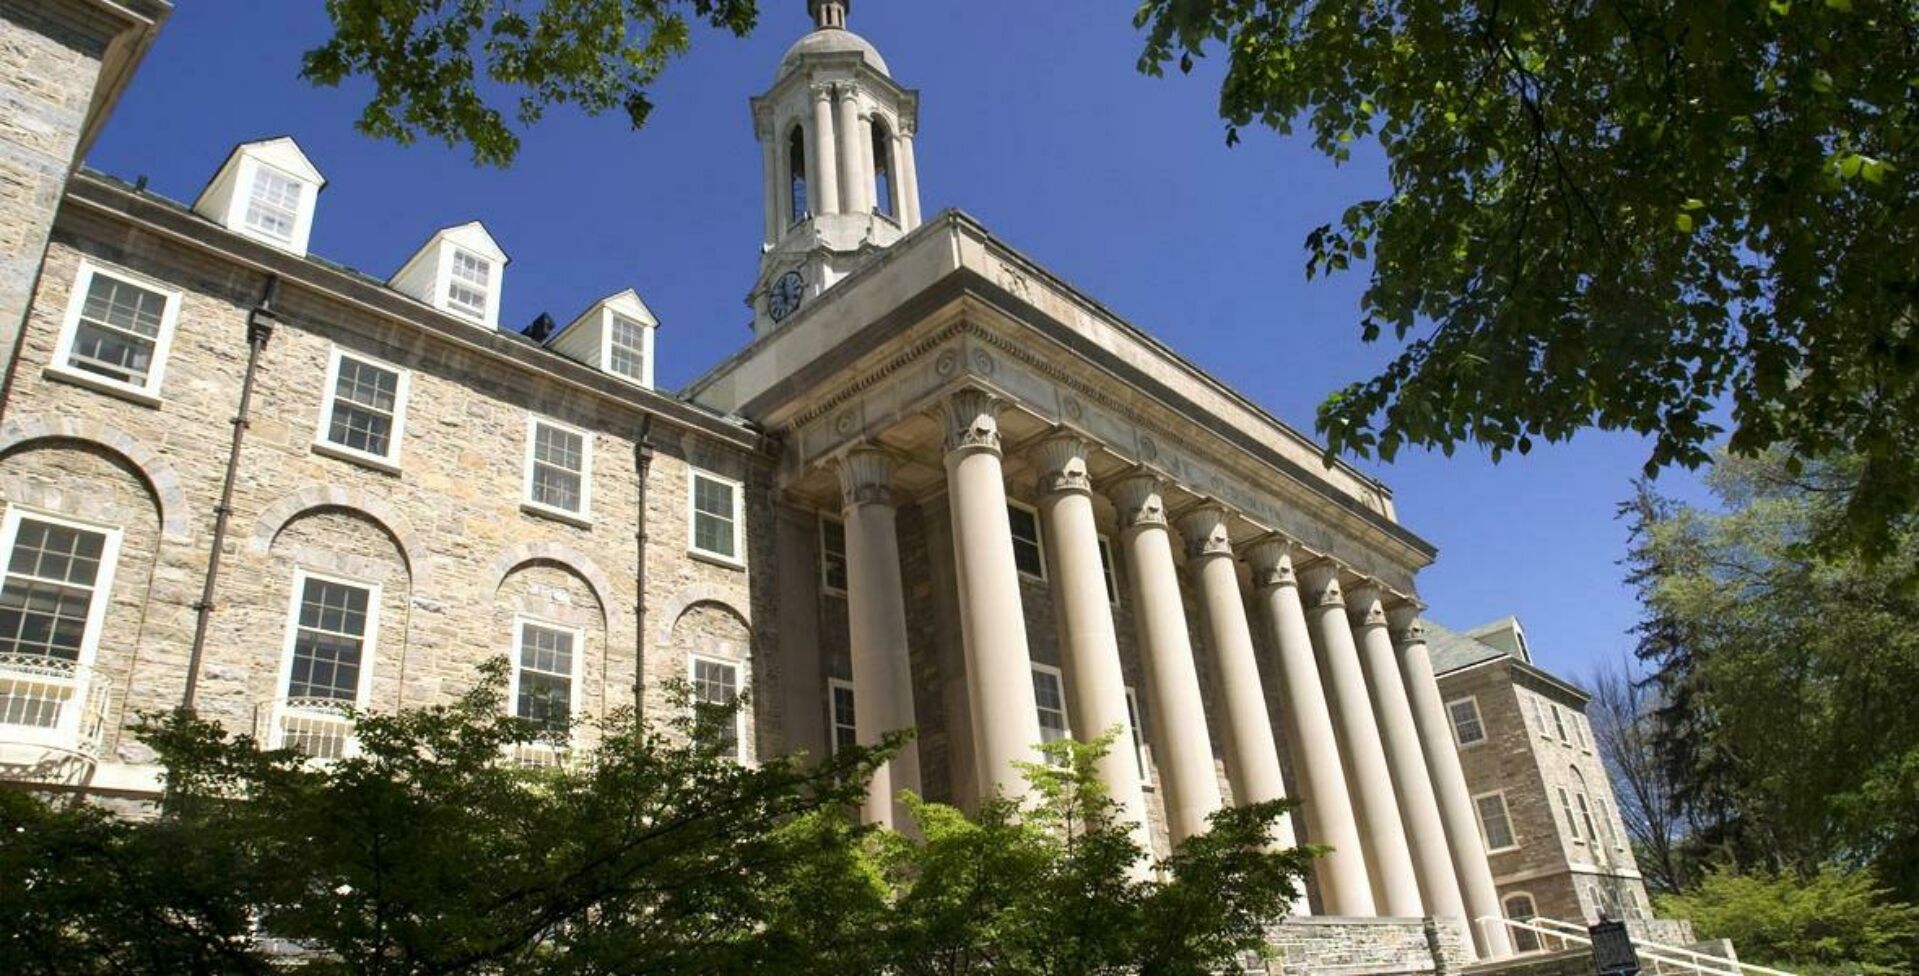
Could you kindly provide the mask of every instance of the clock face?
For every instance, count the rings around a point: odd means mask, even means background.
[[[788,271],[769,288],[768,311],[771,318],[775,321],[780,321],[799,309],[802,300],[804,283],[799,271]]]

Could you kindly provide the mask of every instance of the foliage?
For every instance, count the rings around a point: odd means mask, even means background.
[[[302,76],[319,85],[336,86],[353,77],[366,77],[374,89],[356,124],[363,133],[407,144],[421,135],[471,147],[475,162],[504,167],[514,160],[521,141],[494,100],[502,90],[517,93],[515,119],[523,127],[538,122],[550,106],[571,104],[593,115],[620,108],[637,130],[653,109],[647,90],[670,62],[688,49],[692,37],[687,12],[715,27],[745,37],[757,21],[757,0],[326,0],[334,34],[303,57]]]
[[[623,714],[598,730],[599,744],[559,768],[523,769],[501,756],[551,732],[504,714],[502,668],[454,705],[357,717],[358,754],[322,765],[285,751],[267,752],[202,720],[172,715],[142,728],[167,767],[167,800],[143,819],[120,819],[89,803],[48,803],[29,794],[0,790],[0,971],[28,976],[135,972],[264,974],[298,953],[304,973],[325,974],[676,974],[857,972],[1197,976],[1264,945],[1264,930],[1286,912],[1313,851],[1269,843],[1285,804],[1260,804],[1219,813],[1209,834],[1189,841],[1152,873],[1098,782],[1094,764],[1111,740],[1049,747],[1065,765],[1032,765],[1033,794],[1022,804],[995,798],[973,819],[953,808],[914,799],[917,827],[911,835],[857,828],[848,816],[886,750],[844,749],[818,765],[788,757],[743,767],[697,740],[704,719],[684,702],[658,727]]]
[[[1635,679],[1622,668],[1599,669],[1592,677],[1593,698],[1589,711],[1595,740],[1617,799],[1618,810],[1646,886],[1653,892],[1677,892],[1694,881],[1696,863],[1687,856],[1686,838],[1698,835],[1697,826],[1683,820],[1686,811],[1673,802],[1676,794],[1671,768],[1664,762],[1655,717],[1654,688]]]
[[[1255,122],[1287,134],[1297,123],[1337,162],[1369,139],[1383,151],[1392,193],[1357,202],[1308,237],[1308,275],[1372,263],[1359,326],[1369,342],[1390,331],[1403,347],[1381,374],[1331,395],[1318,414],[1330,454],[1350,450],[1391,459],[1401,446],[1484,445],[1495,459],[1593,427],[1653,436],[1648,474],[1674,462],[1697,467],[1721,434],[1717,411],[1730,406],[1732,452],[1749,457],[1777,445],[1799,460],[1850,455],[1845,507],[1824,541],[1875,556],[1890,553],[1889,525],[1919,508],[1919,169],[1913,155],[1919,97],[1919,6],[1905,0],[1489,0],[1352,3],[1327,0],[1142,0],[1135,21],[1147,32],[1140,70],[1186,69],[1216,46],[1227,54],[1219,105],[1229,141]]]
[[[1810,877],[1826,866],[1868,867],[1902,899],[1919,901],[1919,709],[1919,638],[1912,629],[1919,593],[1908,582],[1919,568],[1919,534],[1905,529],[1889,540],[1889,563],[1873,566],[1856,557],[1825,555],[1810,543],[1828,523],[1843,518],[1844,495],[1856,472],[1846,465],[1814,465],[1798,473],[1775,453],[1758,459],[1722,458],[1708,479],[1724,511],[1687,508],[1645,493],[1628,511],[1634,525],[1633,577],[1645,607],[1639,654],[1656,689],[1655,747],[1672,786],[1668,811],[1687,825],[1682,842],[1697,860]]]
[[[1829,866],[1807,877],[1761,873],[1743,874],[1721,869],[1708,874],[1695,889],[1681,896],[1661,896],[1655,903],[1660,914],[1691,919],[1700,938],[1731,938],[1742,958],[1798,970],[1808,965],[1831,968],[1835,972],[1887,974],[1910,972],[1910,965],[1919,959],[1919,906],[1891,901],[1890,892],[1877,886],[1869,871],[1848,872]]]

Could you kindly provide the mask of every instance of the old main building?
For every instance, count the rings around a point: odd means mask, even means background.
[[[1331,847],[1282,940],[1293,968],[1336,957],[1351,972],[1422,972],[1512,952],[1501,908],[1476,806],[1426,649],[1413,580],[1435,549],[1396,521],[1390,492],[1347,465],[1323,466],[1319,447],[954,211],[921,218],[914,147],[919,95],[895,82],[876,49],[845,27],[846,2],[813,0],[816,28],[794,44],[752,109],[764,163],[764,237],[752,342],[677,396],[652,389],[656,321],[638,295],[619,290],[560,328],[500,329],[509,258],[478,222],[440,230],[386,279],[367,277],[305,253],[323,177],[286,137],[238,146],[190,206],[75,166],[168,9],[160,0],[0,0],[0,214],[0,341],[10,351],[1,417],[0,759],[9,775],[136,797],[155,791],[158,769],[127,729],[137,712],[181,705],[322,757],[354,748],[343,706],[385,710],[447,699],[492,656],[512,661],[512,706],[533,717],[592,716],[629,700],[658,710],[673,678],[716,700],[754,693],[735,727],[715,731],[743,760],[918,728],[918,738],[876,781],[865,817],[895,824],[900,789],[967,804],[989,791],[1022,789],[1015,765],[1044,740],[1117,728],[1128,733],[1101,773],[1146,842],[1163,853],[1225,804],[1298,796],[1298,834]]]

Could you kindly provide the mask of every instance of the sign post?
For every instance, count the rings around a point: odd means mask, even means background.
[[[1588,927],[1593,959],[1597,976],[1634,976],[1641,971],[1641,965],[1631,938],[1623,921],[1602,921]]]

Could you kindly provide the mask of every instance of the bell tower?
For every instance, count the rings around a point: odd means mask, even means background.
[[[766,335],[884,248],[919,225],[921,216],[913,146],[917,126],[918,92],[897,86],[876,47],[845,27],[851,0],[808,0],[814,28],[792,45],[781,59],[772,87],[750,102],[763,162],[764,236],[759,274],[747,301],[754,311],[754,336]]]

